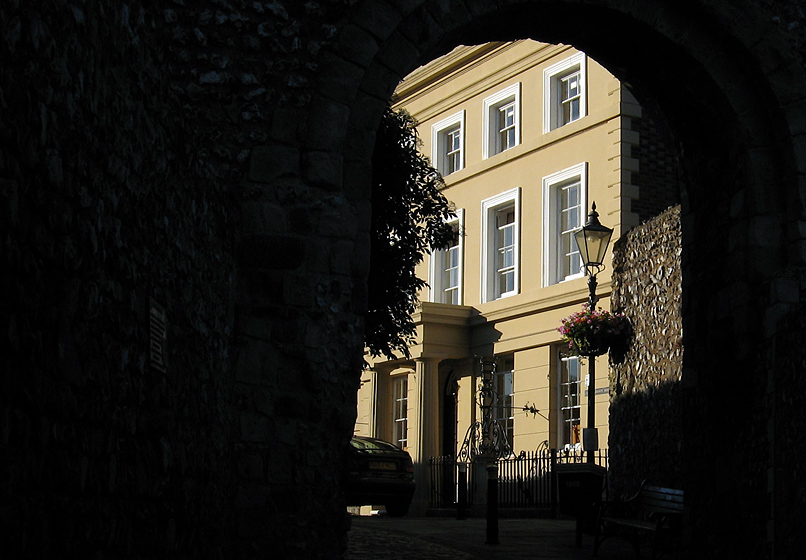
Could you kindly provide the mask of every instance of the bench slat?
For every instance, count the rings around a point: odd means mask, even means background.
[[[637,507],[639,515],[635,515],[624,517],[615,517],[608,511],[609,505],[603,505],[596,531],[594,546],[594,556],[598,550],[599,546],[604,539],[611,535],[610,527],[617,526],[627,527],[639,531],[645,530],[653,533],[653,557],[657,555],[657,548],[659,544],[657,531],[661,529],[661,525],[666,526],[668,519],[662,518],[654,520],[647,518],[652,514],[663,514],[677,516],[683,513],[684,507],[684,491],[680,490],[642,484],[638,493],[633,499],[626,501],[625,505],[631,503]]]
[[[639,507],[650,511],[669,512],[677,512],[683,510],[683,501],[671,501],[663,499],[659,499],[652,497],[645,497],[639,500]]]
[[[602,521],[614,524],[652,531],[656,530],[657,523],[655,522],[631,518],[607,517],[603,517]]]
[[[677,505],[683,503],[683,499],[679,497],[675,497],[665,496],[653,494],[643,494],[639,499],[652,503],[665,503]]]
[[[649,492],[653,492],[665,495],[674,496],[679,496],[681,500],[685,492],[682,490],[669,488],[665,488],[656,486],[647,485],[642,487],[642,490]]]

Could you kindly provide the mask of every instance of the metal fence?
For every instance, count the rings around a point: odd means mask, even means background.
[[[498,460],[498,502],[500,508],[526,508],[549,509],[557,506],[556,484],[554,474],[554,465],[561,464],[583,463],[587,461],[587,454],[580,450],[571,449],[567,450],[541,449],[533,452],[521,452],[520,455]],[[471,507],[475,502],[476,476],[477,470],[472,463],[458,462],[452,455],[430,458],[430,484],[431,492],[430,507],[435,508],[452,508],[457,506],[462,490],[466,491],[466,504]],[[608,464],[608,454],[606,449],[601,449],[594,452],[594,463],[607,468]]]
[[[430,504],[431,508],[454,508],[459,501],[461,493],[465,492],[466,505],[473,505],[475,498],[476,478],[474,469],[472,464],[457,461],[452,455],[443,456],[430,458],[430,479],[431,485]]]
[[[498,461],[498,473],[499,485],[498,489],[499,507],[504,508],[518,508],[529,507],[542,508],[551,507],[553,501],[552,488],[552,476],[553,468],[552,455],[541,452],[524,453],[516,457],[503,459]]]

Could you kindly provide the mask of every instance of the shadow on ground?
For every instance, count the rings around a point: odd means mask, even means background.
[[[498,545],[486,544],[487,526],[486,520],[481,518],[458,520],[452,518],[418,517],[394,518],[383,516],[353,516],[345,560],[461,560],[592,559],[593,537],[585,534],[581,548],[575,547],[575,522],[570,519],[499,519]],[[603,543],[596,558],[604,560],[628,559],[637,558],[632,545],[624,539],[609,539]],[[641,558],[651,558],[649,543],[641,545]],[[671,560],[680,557],[680,553],[663,557]]]

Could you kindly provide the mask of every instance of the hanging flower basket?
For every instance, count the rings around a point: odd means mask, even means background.
[[[568,354],[589,357],[601,355],[607,352],[609,347],[627,334],[628,324],[626,317],[620,313],[613,313],[600,309],[590,310],[586,304],[583,309],[562,320],[561,326],[557,330],[562,334],[562,340],[568,344]]]
[[[592,337],[589,339],[571,339],[569,348],[575,355],[586,356],[596,356],[605,354],[609,348],[609,343],[601,337]]]

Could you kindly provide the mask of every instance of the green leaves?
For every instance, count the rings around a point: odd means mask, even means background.
[[[408,346],[414,341],[415,327],[411,316],[418,304],[418,293],[427,283],[415,275],[415,268],[422,260],[427,251],[447,247],[453,231],[446,221],[455,216],[441,190],[445,186],[441,176],[418,150],[420,144],[414,119],[405,111],[396,111],[387,106],[377,134],[373,156],[372,233],[365,343],[371,354],[376,357],[382,355],[390,359],[398,359],[397,353],[409,357]]]

